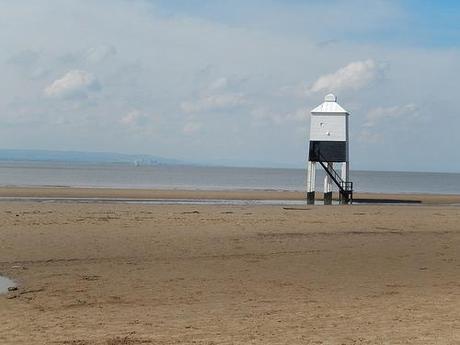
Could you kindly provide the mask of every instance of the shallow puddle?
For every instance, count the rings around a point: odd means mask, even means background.
[[[8,292],[8,288],[13,287],[17,286],[16,285],[13,281],[5,277],[0,276],[0,294]]]

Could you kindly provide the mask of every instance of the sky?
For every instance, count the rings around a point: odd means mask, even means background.
[[[326,93],[335,92],[340,104],[350,112],[350,155],[351,169],[460,172],[460,117],[458,105],[460,72],[460,2],[450,0],[371,0],[322,1],[316,0],[31,0],[18,1],[0,0],[0,149],[36,149],[149,154],[198,163],[252,166],[304,167],[307,154],[309,111],[321,103]]]

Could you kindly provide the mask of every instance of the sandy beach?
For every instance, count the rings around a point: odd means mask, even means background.
[[[421,204],[288,207],[279,206],[181,205],[131,205],[119,203],[38,202],[4,199],[0,203],[0,274],[14,279],[19,285],[17,290],[0,296],[0,344],[70,344],[74,345],[121,344],[460,344],[460,217],[459,196],[425,195],[360,195],[364,198],[419,200]],[[48,188],[11,188],[0,188],[1,198],[96,198],[175,199],[302,200],[303,193],[267,191],[263,192],[169,191]]]
[[[0,199],[5,198],[13,199],[16,198],[46,198],[51,199],[56,198],[69,199],[74,198],[89,199],[93,198],[98,199],[123,199],[142,200],[189,199],[208,200],[212,199],[231,200],[279,200],[304,201],[306,197],[304,192],[269,190],[196,190],[150,189],[124,189],[102,188],[81,188],[59,187],[0,187]],[[426,194],[394,194],[372,193],[355,193],[354,198],[358,200],[372,201],[378,203],[384,201],[410,202],[439,205],[444,204],[460,204],[460,195]],[[322,200],[322,193],[317,193],[317,199]],[[334,197],[336,200],[339,196],[335,193]]]

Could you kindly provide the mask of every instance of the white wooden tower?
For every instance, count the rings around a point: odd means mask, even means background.
[[[336,96],[332,94],[328,94],[325,98],[323,103],[311,111],[309,154],[307,170],[307,204],[314,204],[315,200],[316,163],[319,163],[324,169],[326,173],[324,184],[324,204],[332,204],[333,183],[337,186],[341,203],[347,204],[352,202],[353,192],[353,184],[349,180],[349,113],[338,104]],[[334,163],[338,163],[342,165],[340,174],[338,174],[334,168]]]

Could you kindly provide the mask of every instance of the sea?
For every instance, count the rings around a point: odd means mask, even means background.
[[[92,164],[53,162],[17,162],[5,161],[0,163],[0,186],[50,186],[139,189],[178,189],[201,190],[265,190],[288,191],[305,191],[306,173],[304,169],[256,168],[200,166],[170,165],[140,166],[125,164]],[[460,194],[460,173],[402,172],[378,171],[350,171],[351,179],[354,183],[354,192],[388,193]],[[322,190],[324,173],[321,169],[317,171],[317,190]]]

